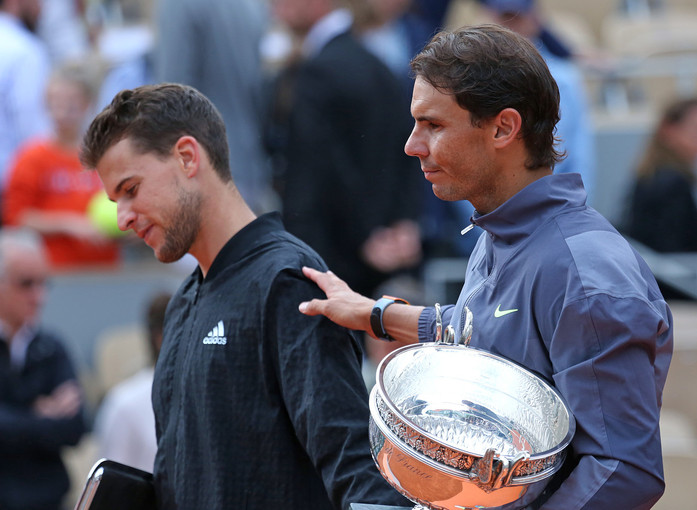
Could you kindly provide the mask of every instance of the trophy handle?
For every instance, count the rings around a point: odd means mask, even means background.
[[[443,328],[442,311],[440,303],[435,303],[436,321],[436,343],[455,344],[455,330],[452,325],[448,325],[443,333]],[[473,329],[472,325],[473,319],[473,314],[466,306],[464,310],[465,318],[465,322],[459,344],[464,345],[466,348],[468,346],[471,338]]]
[[[473,330],[473,315],[469,308],[465,307],[464,309],[465,319],[463,328],[459,343],[460,344],[468,348],[470,342]]]
[[[501,488],[509,483],[517,466],[530,457],[527,451],[520,452],[511,460],[505,457],[498,457],[495,450],[491,448],[486,451],[483,457],[476,462],[470,473],[470,478],[477,478],[476,482],[485,490],[490,491]]]

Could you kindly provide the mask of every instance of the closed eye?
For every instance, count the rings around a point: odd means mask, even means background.
[[[138,186],[137,184],[133,184],[133,185],[126,187],[124,191],[127,196],[131,198],[135,196],[137,192]]]

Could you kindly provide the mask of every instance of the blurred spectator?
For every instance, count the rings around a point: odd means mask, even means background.
[[[52,62],[57,65],[66,61],[70,61],[85,57],[89,54],[91,48],[85,23],[83,17],[82,0],[42,0],[42,6],[37,25],[37,34],[46,44]]]
[[[425,21],[415,9],[412,0],[353,0],[349,2],[354,11],[354,29],[359,35],[362,41],[370,51],[381,59],[400,80],[406,89],[406,108],[409,108],[413,83],[410,67],[411,58],[427,43],[433,33],[430,22]]]
[[[561,141],[561,147],[566,153],[566,158],[555,166],[554,173],[566,173],[573,172],[581,174],[589,202],[592,206],[593,190],[595,183],[595,147],[593,131],[583,77],[567,46],[562,39],[551,31],[538,11],[534,0],[479,0],[494,21],[525,36],[533,42],[544,58],[559,88],[560,96],[560,121],[557,125],[556,135]]]
[[[35,27],[40,10],[40,0],[0,0],[0,79],[0,190],[4,187],[11,160],[19,146],[33,136],[48,133],[50,124],[45,107],[44,96],[47,81],[51,67],[50,60],[45,45],[30,29]]]
[[[662,11],[666,8],[666,0],[620,0],[618,7],[619,11],[631,17],[648,17]]]
[[[271,141],[281,193],[284,221],[288,230],[310,244],[325,260],[331,269],[363,293],[371,294],[375,287],[398,272],[418,265],[421,257],[420,230],[417,221],[420,210],[421,177],[417,160],[404,155],[404,145],[412,125],[399,81],[381,61],[366,49],[351,32],[353,20],[351,12],[332,0],[277,0],[273,3],[275,15],[302,43],[299,58],[277,79],[273,106],[274,132],[283,134]]]
[[[101,405],[95,421],[95,432],[97,437],[99,458],[108,458],[149,472],[153,471],[157,446],[154,414],[151,401],[151,394],[154,371],[154,365],[157,360],[162,342],[163,326],[166,308],[171,294],[163,293],[154,296],[150,301],[145,318],[145,324],[147,328],[147,338],[152,358],[152,364],[116,386],[109,391]]]
[[[69,477],[61,457],[61,448],[77,444],[85,430],[82,396],[71,361],[61,340],[40,328],[38,322],[46,292],[46,284],[49,270],[40,237],[32,231],[4,228],[0,233],[0,505],[3,510],[59,510],[63,499],[69,489]]]
[[[120,90],[133,88],[154,82],[153,53],[154,48],[153,5],[154,0],[113,0],[93,6],[89,11],[89,21],[95,42],[95,49],[103,67],[104,75],[96,103],[96,111],[101,111]]]
[[[445,20],[449,10],[450,6],[453,2],[452,0],[413,0],[414,10],[417,14],[427,25],[432,35],[445,28]]]
[[[216,106],[225,120],[230,154],[235,157],[230,162],[232,176],[243,197],[257,213],[277,208],[277,200],[272,192],[270,170],[264,150],[262,136],[263,101],[260,44],[268,24],[268,13],[265,3],[258,0],[159,0],[156,18],[157,41],[154,56],[155,80],[159,82],[175,82],[193,86],[207,96]]]
[[[352,4],[357,12],[355,24],[360,32],[361,39],[368,49],[382,60],[400,80],[405,88],[405,110],[409,110],[411,101],[413,82],[410,66],[411,59],[425,44],[442,23],[448,2],[437,2],[428,7],[422,1],[419,5],[411,0],[353,0]],[[432,192],[430,183],[422,179],[423,196],[422,200],[423,206],[420,220],[424,255],[425,260],[438,257],[453,257],[468,256],[473,249],[481,229],[477,228],[463,237],[459,233],[469,222],[474,209],[467,201],[446,202],[438,199]]]
[[[543,49],[546,54],[563,59],[567,59],[573,57],[573,52],[563,39],[558,36],[547,24],[537,9],[534,0],[479,0],[480,4],[495,18],[497,22],[527,37],[535,42],[539,49]]]
[[[697,97],[676,100],[665,109],[636,168],[636,178],[629,198],[624,230],[631,237],[655,250],[662,252],[697,252],[697,206],[695,197],[697,193]]]
[[[9,175],[3,200],[3,216],[7,225],[20,225],[35,229],[44,236],[52,268],[81,268],[87,265],[112,265],[119,260],[119,248],[117,242],[111,239],[92,222],[87,214],[88,206],[95,193],[104,189],[96,173],[83,170],[78,155],[83,126],[94,97],[94,85],[89,70],[78,64],[67,64],[57,69],[52,76],[46,91],[47,103],[54,127],[53,136],[28,143],[19,150]]]

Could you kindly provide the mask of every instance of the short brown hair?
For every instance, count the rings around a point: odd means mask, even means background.
[[[499,25],[490,24],[477,26],[463,27],[452,32],[444,31],[437,33],[411,63],[412,72],[443,92],[452,94],[459,105],[470,113],[474,126],[481,121],[492,118],[505,108],[512,108],[518,111],[522,118],[521,135],[529,154],[526,168],[552,167],[564,158],[564,154],[556,149],[555,127],[559,120],[559,89],[544,60],[532,44],[524,37]]]
[[[192,87],[173,83],[163,83],[124,90],[118,93],[107,107],[95,117],[84,136],[80,158],[86,168],[95,168],[108,149],[123,139],[129,138],[138,150],[144,153],[152,152],[162,156],[167,156],[178,139],[183,136],[193,136],[206,151],[213,167],[224,182],[232,180],[229,165],[229,153],[224,122],[219,112],[208,98]]]

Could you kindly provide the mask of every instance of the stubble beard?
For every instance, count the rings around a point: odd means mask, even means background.
[[[156,255],[159,260],[164,263],[169,263],[177,261],[188,253],[196,238],[200,230],[201,222],[201,208],[202,198],[200,194],[195,192],[188,193],[180,189],[177,204],[177,208],[171,219],[170,224],[165,230],[165,240],[163,246]]]

